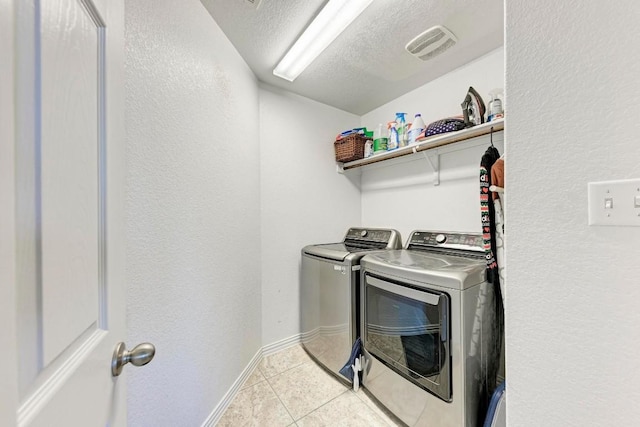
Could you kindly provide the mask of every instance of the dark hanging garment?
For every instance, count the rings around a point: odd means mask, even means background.
[[[491,185],[491,169],[494,163],[499,159],[500,155],[497,149],[493,146],[488,148],[482,158],[480,168],[480,190],[481,212],[483,232],[483,237],[487,263],[487,282],[494,284],[499,284],[499,280],[496,257],[495,220],[495,215],[494,206],[491,202],[491,198],[489,188]]]
[[[492,202],[489,189],[491,185],[491,168],[501,155],[493,145],[486,150],[481,160],[480,169],[480,201],[483,237],[487,269],[487,282],[493,286],[494,292],[494,306],[495,318],[493,338],[489,352],[489,358],[486,381],[481,386],[477,417],[478,421],[477,425],[483,425],[492,394],[497,384],[497,375],[500,361],[501,345],[504,327],[504,312],[496,256],[496,227],[494,206]]]

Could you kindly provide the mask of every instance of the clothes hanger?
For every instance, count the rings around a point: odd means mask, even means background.
[[[493,133],[494,129],[493,125],[490,129],[490,139],[491,147],[494,148],[495,148],[494,144],[493,143]]]

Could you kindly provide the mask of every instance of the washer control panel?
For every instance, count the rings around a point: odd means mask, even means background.
[[[391,230],[368,229],[358,228],[352,228],[348,230],[345,240],[354,240],[376,242],[389,242],[391,238],[392,234]]]

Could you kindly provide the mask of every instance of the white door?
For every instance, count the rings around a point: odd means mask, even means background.
[[[124,219],[124,98],[123,94],[124,12],[122,0],[0,0],[0,198],[0,403],[0,426],[118,426],[126,424],[125,378],[128,366],[120,377],[111,376],[111,359],[116,344],[125,339]]]

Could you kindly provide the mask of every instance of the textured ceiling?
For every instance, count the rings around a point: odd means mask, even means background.
[[[262,0],[258,9],[246,0],[200,0],[260,80],[329,105],[360,115],[375,108],[497,48],[503,44],[503,0],[376,0],[292,83],[274,76],[272,70],[327,1],[323,0]],[[443,25],[451,30],[458,40],[455,46],[429,61],[421,61],[405,51],[404,47],[414,36],[435,25]]]

